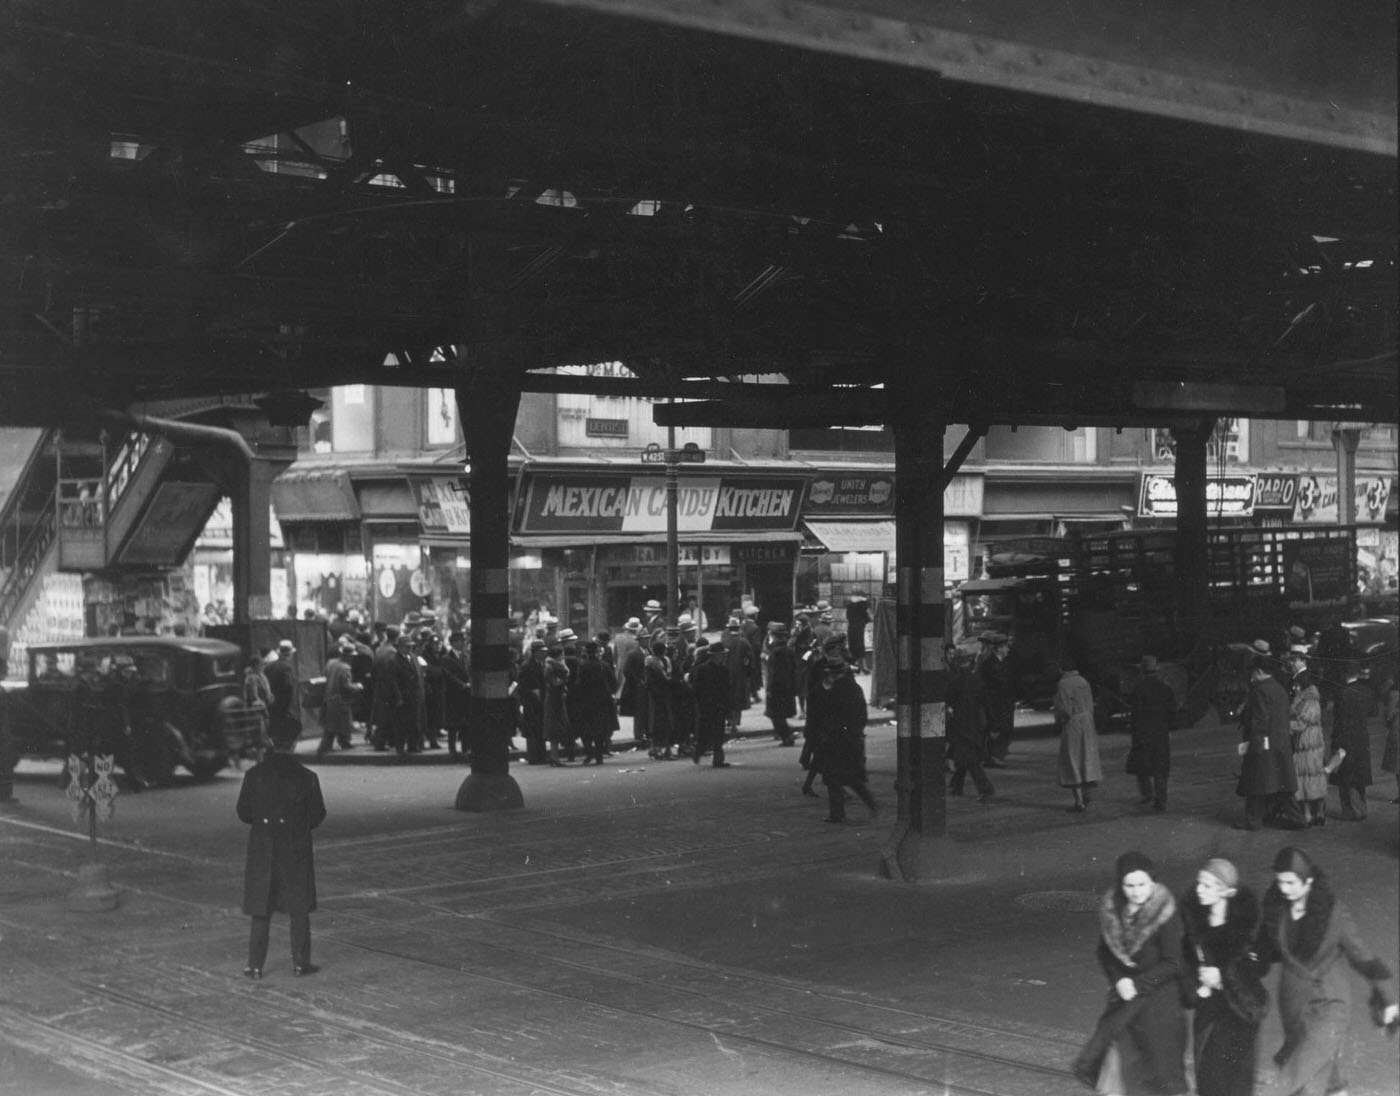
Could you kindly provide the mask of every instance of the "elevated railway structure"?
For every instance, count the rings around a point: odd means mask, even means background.
[[[222,3],[8,0],[0,14],[0,124],[6,137],[0,188],[0,421],[77,429],[177,401],[205,401],[204,423],[224,426],[219,400],[258,392],[275,420],[293,421],[308,386],[360,383],[455,387],[472,461],[474,700],[482,744],[458,805],[478,810],[520,802],[506,768],[506,453],[511,415],[522,390],[603,390],[675,399],[656,416],[669,423],[889,423],[897,434],[901,675],[898,701],[909,824],[889,865],[912,878],[938,869],[942,836],[943,600],[940,490],[969,445],[944,458],[945,430],[966,423],[970,439],[991,423],[1174,427],[1186,606],[1204,590],[1205,439],[1218,414],[1360,423],[1397,420],[1395,6],[1363,0],[1336,14],[1299,0],[1222,7],[927,0],[598,0]],[[559,375],[559,365],[623,361],[636,381]],[[231,471],[252,514],[269,477]],[[256,571],[257,537],[243,537],[244,557]]]

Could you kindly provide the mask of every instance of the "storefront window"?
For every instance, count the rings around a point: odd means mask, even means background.
[[[358,452],[371,451],[374,447],[373,391],[366,385],[350,385],[332,388],[331,421],[332,448],[337,452]]]
[[[429,589],[432,606],[449,628],[460,628],[471,618],[470,558],[465,548],[448,547],[431,547],[427,550]]]
[[[296,552],[293,565],[296,582],[296,603],[299,613],[311,608],[319,615],[330,616],[339,610],[368,609],[368,571],[362,555],[347,555],[342,551],[332,553]]]
[[[417,542],[376,541],[372,548],[372,570],[374,618],[397,626],[411,613],[420,613],[426,608],[430,608],[431,593],[429,580],[423,568],[423,551]]]

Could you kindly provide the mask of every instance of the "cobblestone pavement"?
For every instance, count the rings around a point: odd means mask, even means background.
[[[1397,810],[1377,788],[1370,822],[1294,835],[1234,832],[1232,730],[1215,727],[1179,733],[1170,811],[1143,812],[1122,769],[1125,738],[1104,738],[1106,784],[1088,814],[1067,813],[1069,797],[1054,785],[1055,738],[1034,729],[1018,740],[991,805],[953,798],[947,808],[959,859],[950,879],[911,886],[878,879],[874,870],[895,822],[823,825],[823,802],[800,796],[796,752],[757,738],[735,744],[729,771],[621,753],[600,770],[513,767],[528,804],[522,811],[476,816],[450,810],[461,767],[328,764],[320,770],[331,818],[316,836],[321,909],[313,918],[317,977],[291,977],[285,923],[276,921],[267,978],[256,984],[240,978],[248,924],[237,910],[244,830],[231,815],[239,777],[122,798],[99,853],[123,900],[112,913],[69,913],[64,900],[88,854],[48,773],[21,773],[18,805],[0,813],[0,1092],[55,1094],[548,1094],[597,1096],[976,1093],[1030,1096],[1078,1090],[1065,1068],[1093,1023],[1104,993],[1093,963],[1094,903],[1118,852],[1134,846],[1156,857],[1173,889],[1185,888],[1203,856],[1227,854],[1260,886],[1276,848],[1297,835],[1328,866],[1374,948],[1391,964],[1398,954]],[[1396,1049],[1356,1010],[1351,1035],[1352,1096],[1395,1094]],[[884,725],[869,734],[872,785],[893,817],[894,729]],[[1277,1020],[1269,1020],[1263,1046],[1278,1046]]]

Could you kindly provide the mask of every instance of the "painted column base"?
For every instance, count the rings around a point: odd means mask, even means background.
[[[476,812],[491,812],[523,808],[523,796],[517,781],[508,773],[491,775],[473,774],[468,776],[458,790],[454,806],[458,810]]]
[[[115,909],[119,903],[121,893],[110,883],[105,866],[99,863],[88,863],[79,870],[77,884],[66,896],[65,905],[72,912],[103,912]]]
[[[949,878],[962,873],[967,866],[964,854],[949,836],[922,834],[903,824],[892,836],[890,841],[882,850],[878,873],[881,877],[904,882],[922,882]]]

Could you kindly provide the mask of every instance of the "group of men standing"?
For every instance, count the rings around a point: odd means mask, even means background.
[[[471,691],[468,634],[460,629],[450,633],[446,643],[430,625],[407,624],[403,626],[383,625],[344,631],[335,637],[326,665],[321,737],[316,753],[322,758],[334,748],[354,749],[357,730],[374,749],[406,758],[411,753],[442,748],[444,735],[449,755],[466,758]],[[267,710],[269,738],[299,737],[301,727],[297,704],[296,648],[290,639],[283,639],[275,651],[250,661],[245,673],[244,698],[248,706]]]

